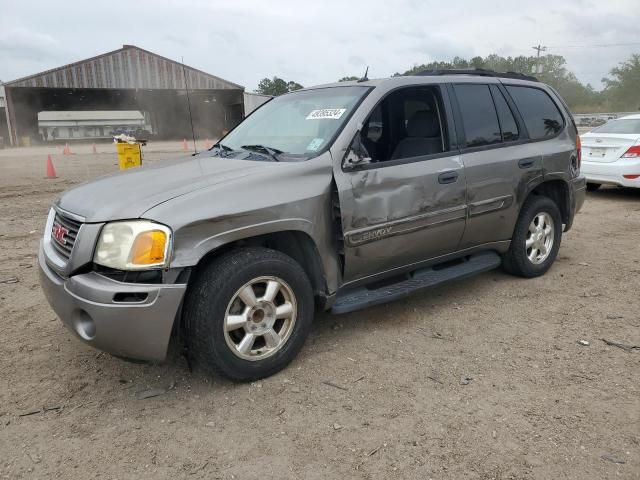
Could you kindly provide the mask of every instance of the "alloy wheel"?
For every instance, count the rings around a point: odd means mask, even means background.
[[[541,264],[547,259],[551,252],[554,241],[554,223],[550,214],[542,212],[535,215],[529,226],[525,243],[527,258],[534,264]]]
[[[224,332],[226,343],[235,355],[245,360],[255,361],[262,360],[274,354],[284,346],[291,335],[295,325],[297,313],[297,305],[294,293],[289,285],[283,280],[277,277],[269,276],[264,276],[253,279],[238,289],[230,301],[225,314],[224,325]]]

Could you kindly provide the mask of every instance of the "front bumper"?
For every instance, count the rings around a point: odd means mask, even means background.
[[[633,179],[624,178],[624,175],[629,175],[640,174],[640,160],[636,159],[620,159],[610,163],[585,161],[582,162],[581,171],[585,176],[589,183],[597,183],[607,185],[615,185],[625,187],[640,188],[640,177]]]
[[[136,359],[160,361],[165,359],[174,321],[186,289],[186,284],[139,284],[118,282],[93,272],[63,278],[51,269],[46,262],[41,243],[39,254],[40,283],[50,305],[66,327],[84,342],[96,348],[113,354]]]

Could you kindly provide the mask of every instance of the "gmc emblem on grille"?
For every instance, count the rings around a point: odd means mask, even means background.
[[[52,230],[52,235],[58,243],[63,244],[61,245],[66,245],[67,241],[65,237],[69,233],[68,229],[57,223],[54,223]]]

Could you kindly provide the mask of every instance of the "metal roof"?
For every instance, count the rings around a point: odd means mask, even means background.
[[[42,111],[38,113],[38,120],[41,121],[72,120],[76,121],[93,120],[144,120],[143,114],[139,111],[132,111],[127,111]]]
[[[264,98],[265,99],[269,99],[274,97],[272,95],[268,95],[255,92],[249,92],[245,91],[244,94],[247,96]]]
[[[135,89],[185,89],[185,84],[181,63],[169,59],[132,45],[125,45],[120,49],[101,55],[5,83],[6,87],[82,88]],[[191,67],[185,66],[189,89],[244,89],[244,87]]]

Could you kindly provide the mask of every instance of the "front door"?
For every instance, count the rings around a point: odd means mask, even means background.
[[[347,155],[347,161],[335,174],[339,197],[344,245],[344,279],[347,283],[365,278],[381,272],[407,268],[420,262],[455,251],[458,247],[465,227],[466,209],[466,187],[464,170],[461,158],[449,141],[453,127],[448,121],[446,113],[449,109],[446,94],[439,86],[409,87],[393,91],[376,105],[358,133]]]

